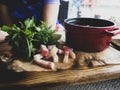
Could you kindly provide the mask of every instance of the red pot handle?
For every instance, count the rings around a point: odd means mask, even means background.
[[[119,28],[115,28],[115,29],[111,31],[109,30],[105,30],[105,33],[110,36],[114,36],[118,34],[120,34],[120,29]]]

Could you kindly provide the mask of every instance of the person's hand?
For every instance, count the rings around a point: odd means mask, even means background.
[[[0,42],[3,42],[8,34],[8,33],[0,30]]]
[[[60,31],[64,31],[64,29],[63,25],[59,24],[56,24],[56,26],[55,30],[59,32]]]
[[[57,34],[61,35],[61,37],[59,41],[61,42],[65,42],[65,30],[64,26],[60,24],[56,24],[56,28],[55,31],[56,29],[56,34]]]

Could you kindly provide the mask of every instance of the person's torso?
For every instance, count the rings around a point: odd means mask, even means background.
[[[41,19],[42,15],[43,0],[6,0],[7,2],[6,3],[10,10],[11,16],[17,18],[21,20],[23,20],[27,18],[31,18],[33,15],[36,21],[39,19]]]

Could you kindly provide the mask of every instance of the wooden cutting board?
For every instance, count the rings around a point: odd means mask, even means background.
[[[44,87],[45,88],[46,86],[49,87],[65,85],[74,84],[79,84],[95,82],[107,80],[112,79],[119,78],[120,76],[120,64],[110,64],[112,65],[99,66],[88,68],[82,69],[77,67],[77,68],[70,69],[66,70],[56,71],[48,71],[34,72],[36,71],[32,72],[20,72],[18,73],[11,71],[0,72],[0,87],[18,86],[25,86],[29,87],[36,86]],[[118,56],[120,56],[120,54],[117,53],[120,51],[118,51],[114,52],[115,49],[112,48],[111,51],[112,49],[115,55],[118,54]],[[119,62],[120,58],[114,58],[117,59]]]
[[[106,80],[117,78],[119,78],[120,76],[120,65],[111,65],[109,66],[99,67],[88,69],[83,70],[79,69],[67,70],[55,72],[24,72],[20,73],[8,72],[1,72],[0,77],[0,87],[17,86],[28,86],[28,87],[33,86],[40,85],[38,86],[46,87],[46,85],[49,87],[53,86],[57,86],[71,84],[79,84],[77,83],[81,84],[85,83],[96,82]]]

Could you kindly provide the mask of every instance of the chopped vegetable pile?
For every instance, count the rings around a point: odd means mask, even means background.
[[[34,56],[33,60],[34,60],[36,64],[40,65],[42,67],[53,70],[54,71],[58,70],[56,69],[60,69],[64,66],[65,68],[67,64],[68,67],[70,65],[69,69],[71,66],[72,66],[74,61],[76,57],[75,52],[74,54],[73,49],[67,46],[62,46],[62,48],[61,49],[56,47],[56,45],[51,45],[47,46],[45,45],[41,45],[40,52],[40,53],[34,55],[33,58]],[[59,55],[63,55],[63,57],[62,64],[64,64],[60,67],[56,66],[59,64],[60,66],[61,60],[59,56]]]

